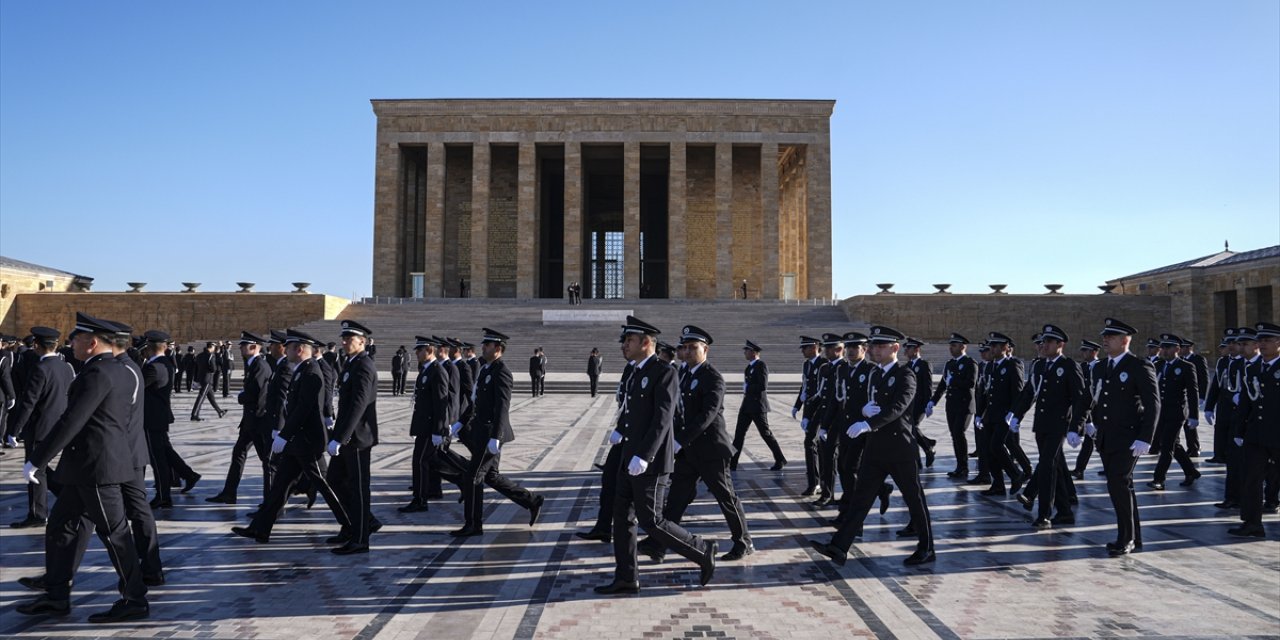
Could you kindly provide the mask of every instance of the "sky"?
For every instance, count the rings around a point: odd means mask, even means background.
[[[370,98],[560,97],[795,98],[836,100],[832,126],[833,289],[839,297],[876,292],[875,282],[893,282],[898,292],[928,292],[933,283],[951,283],[954,292],[986,292],[988,283],[1007,283],[1012,293],[1041,293],[1045,283],[1064,283],[1066,293],[1094,293],[1105,280],[1218,252],[1226,241],[1238,251],[1280,244],[1280,3],[1273,0],[1023,2],[522,2],[46,2],[0,1],[0,251],[3,255],[96,278],[95,290],[123,290],[127,281],[149,282],[148,290],[177,290],[184,281],[204,282],[203,290],[234,290],[234,281],[256,281],[259,290],[288,290],[290,281],[312,281],[313,290],[346,297],[371,295],[375,120]]]

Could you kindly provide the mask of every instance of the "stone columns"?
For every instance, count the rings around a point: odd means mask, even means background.
[[[564,226],[564,240],[563,284],[566,288],[570,283],[581,280],[582,276],[582,149],[580,141],[570,141],[565,144]],[[566,298],[568,292],[561,292]]]
[[[779,198],[778,144],[774,142],[766,142],[761,145],[761,158],[760,181],[762,205],[762,267],[761,298],[766,299],[776,299],[780,298],[779,244],[779,217],[780,213]]]
[[[625,141],[623,148],[623,216],[624,238],[623,256],[624,276],[624,296],[629,299],[639,298],[640,292],[640,180],[640,156],[639,143],[635,141]]]
[[[807,193],[806,212],[807,224],[806,255],[808,260],[806,298],[828,298],[832,296],[832,254],[831,231],[830,168],[830,151],[828,143],[812,143],[808,145],[806,164]]]
[[[537,229],[535,212],[536,202],[536,145],[530,141],[519,143],[518,156],[517,202],[518,254],[516,260],[516,297],[520,299],[535,298],[537,275]]]
[[[445,167],[445,148],[443,143],[435,142],[428,145],[427,168],[426,224],[424,257],[425,261],[424,294],[425,298],[445,297],[445,286],[443,275]]]
[[[715,145],[715,192],[716,214],[715,242],[716,252],[716,297],[720,299],[729,299],[733,297],[734,287],[732,275],[732,242],[733,238],[732,217],[732,144],[722,142]]]
[[[401,205],[403,186],[403,174],[399,144],[379,140],[376,154],[374,254],[373,296],[404,296],[408,276],[404,267],[401,236],[403,209]]]
[[[468,284],[468,297],[488,298],[488,219],[490,176],[490,147],[487,140],[481,140],[473,143],[471,222],[471,263],[470,272],[471,280]]]
[[[687,180],[686,169],[687,159],[686,144],[684,140],[671,141],[670,148],[668,197],[668,294],[670,299],[683,299],[687,297],[686,224],[685,226]]]

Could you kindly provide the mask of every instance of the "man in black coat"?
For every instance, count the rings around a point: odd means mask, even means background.
[[[36,338],[34,348],[39,360],[26,384],[23,395],[14,407],[13,421],[15,429],[22,439],[26,457],[30,459],[34,450],[50,435],[51,430],[66,409],[68,391],[75,376],[74,369],[57,354],[59,331],[48,327],[31,327],[31,334]],[[47,467],[38,467],[35,474],[36,482],[27,484],[28,496],[28,513],[23,520],[11,523],[12,528],[44,526],[49,516],[48,499]]]
[[[277,465],[270,493],[247,527],[232,527],[232,533],[264,543],[268,542],[274,523],[281,513],[295,483],[305,476],[322,495],[343,531],[351,530],[351,519],[338,496],[328,482],[319,462],[326,450],[326,441],[330,438],[324,423],[323,406],[328,396],[319,362],[313,355],[322,343],[305,333],[291,329],[286,334],[287,369],[276,374],[290,377],[285,421],[273,437],[271,451]]]
[[[170,425],[174,420],[171,408],[171,374],[161,347],[149,340],[143,354],[146,359],[141,367],[143,382],[143,423],[156,493],[151,508],[172,507],[170,480],[174,474],[169,462],[169,453],[172,447],[168,434]],[[148,333],[148,338],[167,338],[167,334],[154,330]]]
[[[184,371],[185,377],[185,391],[190,393],[193,389],[193,385],[196,371],[196,361],[197,355],[193,346],[188,346],[185,354],[180,357],[179,366]]]
[[[613,539],[615,558],[615,573],[611,583],[593,588],[595,592],[604,595],[634,594],[639,592],[636,552],[636,521],[665,548],[674,550],[700,567],[700,584],[705,586],[715,574],[717,543],[697,537],[664,517],[665,497],[674,465],[673,419],[678,390],[676,371],[653,355],[659,329],[629,315],[623,328],[625,357],[637,362],[627,387],[624,404],[625,427],[622,456],[625,462],[619,472],[614,508]]]
[[[735,451],[726,429],[723,413],[725,386],[723,377],[706,358],[713,339],[709,332],[694,325],[685,325],[680,337],[689,371],[679,385],[681,412],[674,424],[674,470],[671,476],[671,486],[663,517],[679,525],[687,508],[697,496],[697,484],[700,479],[715,499],[730,530],[734,546],[719,560],[736,561],[754,552],[743,507],[734,490],[728,464]],[[666,551],[654,541],[645,545],[645,552],[660,562]]]
[[[1086,389],[1090,395],[1089,409],[1085,413],[1085,431],[1082,435],[1080,451],[1076,458],[1075,465],[1072,471],[1072,477],[1078,480],[1083,479],[1083,475],[1095,447],[1095,441],[1090,427],[1092,423],[1091,413],[1095,391],[1095,370],[1100,361],[1097,356],[1102,346],[1094,341],[1082,340],[1079,350],[1081,354],[1079,364]]]
[[[231,372],[234,368],[234,357],[231,350],[231,346],[229,341],[224,341],[221,348],[220,357],[218,361],[221,383],[222,397],[225,398],[229,397],[230,381]]]
[[[484,362],[475,381],[474,400],[474,415],[463,442],[472,455],[461,485],[464,508],[464,526],[450,533],[457,538],[483,534],[483,488],[486,484],[528,511],[530,527],[534,525],[544,501],[543,496],[537,495],[502,475],[499,470],[502,446],[514,440],[509,414],[513,377],[502,358],[508,337],[485,327],[481,345]]]
[[[819,374],[820,359],[818,350],[819,340],[805,336],[800,336],[800,348],[805,359],[802,368],[802,385],[794,403],[791,413],[793,420],[799,415],[801,427],[804,434],[804,445],[806,472],[806,487],[800,495],[808,497],[817,494],[820,479],[819,456],[817,436],[819,429],[815,418],[821,406],[819,395]]]
[[[933,382],[931,364],[920,356],[920,351],[924,344],[921,340],[909,337],[904,344],[904,352],[910,367],[917,375],[917,386],[916,399],[910,411],[910,418],[918,446],[924,453],[924,467],[931,468],[936,455],[936,441],[923,435],[919,428],[920,424],[926,416],[926,409],[931,399],[933,392]]]
[[[603,369],[602,358],[598,348],[593,348],[589,356],[587,364],[587,374],[589,378],[590,389],[590,393],[592,397],[596,396],[598,388],[598,381]]]
[[[343,545],[332,550],[339,555],[369,552],[369,538],[376,521],[371,512],[371,492],[370,488],[371,448],[378,444],[378,430],[376,409],[377,379],[376,367],[365,349],[372,334],[368,328],[352,320],[343,320],[340,335],[347,358],[341,376],[338,411],[327,450],[333,460],[329,470],[329,481],[342,499],[344,508],[350,519],[350,525],[331,541]]]
[[[816,425],[817,435],[815,442],[818,448],[818,460],[819,482],[818,499],[811,504],[815,507],[825,507],[834,501],[834,486],[836,478],[836,458],[839,439],[831,436],[837,431],[831,424],[839,411],[838,380],[844,368],[843,349],[843,338],[841,334],[825,333],[822,336],[822,356],[819,361],[818,372],[819,383],[817,393],[819,405],[810,424],[811,429]]]
[[[1011,433],[1007,417],[1022,390],[1024,379],[1022,360],[1009,356],[1014,343],[1008,336],[997,332],[989,332],[988,341],[993,357],[988,375],[984,409],[980,424],[982,428],[988,430],[987,438],[988,468],[992,477],[992,485],[981,495],[994,496],[1006,496],[1004,476],[1009,475],[1012,493],[1017,493],[1027,478],[1018,469],[1009,451],[1008,442]]]
[[[771,471],[779,471],[786,465],[787,461],[776,439],[770,429],[768,419],[770,408],[768,397],[768,385],[769,375],[767,363],[760,358],[762,348],[748,339],[743,346],[744,357],[748,363],[744,370],[743,397],[736,420],[733,442],[734,454],[730,464],[730,470],[736,470],[748,431],[753,423],[772,455],[774,460]]]
[[[406,363],[407,355],[406,349],[402,346],[393,354],[391,361],[391,372],[393,377],[392,384],[392,396],[398,396],[404,392],[404,384],[407,373]]]
[[[72,337],[77,357],[86,364],[70,386],[67,409],[26,462],[23,470],[29,482],[36,481],[36,470],[46,467],[59,453],[63,454],[51,480],[63,486],[49,519],[78,523],[82,517],[90,519],[106,546],[119,579],[118,586],[122,597],[109,611],[91,615],[90,622],[109,623],[148,618],[147,590],[133,537],[127,522],[121,485],[135,478],[135,451],[129,431],[134,398],[141,395],[141,381],[114,357],[113,348],[116,326],[79,313]],[[17,607],[17,612],[28,615],[66,615],[70,610],[70,592],[75,570],[77,527],[48,528],[45,543],[46,563],[45,594],[34,601]]]
[[[1161,409],[1157,423],[1153,448],[1159,454],[1152,481],[1148,482],[1148,486],[1158,491],[1163,490],[1167,472],[1173,460],[1178,462],[1185,477],[1180,486],[1189,487],[1201,476],[1189,454],[1182,446],[1181,439],[1184,428],[1193,430],[1198,426],[1199,382],[1194,364],[1181,358],[1178,354],[1182,341],[1178,336],[1166,333],[1161,335],[1159,356],[1154,365],[1156,372],[1161,401]]]
[[[546,359],[541,347],[537,347],[530,358],[529,365],[529,373],[531,380],[531,393],[532,397],[539,397],[545,393],[545,373]]]
[[[869,337],[859,332],[846,332],[843,337],[845,360],[837,384],[838,411],[832,422],[835,433],[829,432],[827,438],[838,438],[837,464],[842,493],[839,502],[839,513],[827,523],[838,528],[849,519],[858,479],[862,456],[867,442],[866,438],[849,436],[845,427],[863,419],[862,410],[870,400],[870,380],[877,366],[866,357]],[[880,502],[879,511],[881,515],[887,512],[889,498],[893,489],[892,483],[883,482],[878,497]],[[854,533],[855,537],[862,535],[860,523]]]
[[[969,340],[958,333],[952,333],[948,341],[948,346],[951,357],[944,366],[943,377],[935,389],[929,402],[924,406],[925,417],[931,417],[936,404],[945,397],[948,428],[952,438],[956,465],[954,470],[947,473],[948,477],[957,480],[965,480],[968,476],[968,450],[967,432],[975,410],[975,389],[977,378],[978,363],[966,353]]]
[[[243,387],[236,399],[243,408],[237,440],[234,444],[226,481],[220,493],[209,501],[234,504],[247,459],[249,448],[253,448],[262,465],[263,473],[263,501],[269,495],[272,476],[271,454],[272,432],[277,427],[274,418],[268,411],[273,365],[261,351],[266,340],[249,332],[242,332],[239,347],[244,364]]]
[[[625,394],[635,363],[628,361],[621,375],[619,383],[615,391],[615,413],[611,422],[613,429],[607,438],[610,446],[603,465],[598,465],[601,470],[601,489],[596,524],[587,532],[575,532],[576,536],[584,539],[602,541],[608,544],[612,539],[613,517],[613,503],[616,496],[616,487],[621,464],[623,433],[626,427],[623,414]],[[623,356],[626,357],[626,349],[622,348]],[[618,342],[623,343],[625,333]]]
[[[9,434],[8,427],[10,423],[9,412],[16,403],[17,399],[17,392],[13,384],[12,371],[15,359],[15,352],[10,348],[13,343],[8,336],[0,335],[0,439],[5,447],[9,446],[8,438],[3,437]]]
[[[1180,358],[1191,363],[1195,371],[1198,397],[1202,402],[1206,395],[1209,379],[1208,363],[1204,356],[1194,350],[1195,344],[1192,340],[1182,339],[1178,353]],[[1198,428],[1191,426],[1189,422],[1184,428],[1187,443],[1186,450],[1191,457],[1199,457],[1201,449],[1199,438]]]
[[[1092,414],[1096,443],[1102,460],[1109,495],[1117,516],[1117,540],[1106,544],[1107,551],[1114,556],[1125,555],[1141,547],[1140,519],[1133,484],[1133,472],[1138,458],[1149,452],[1161,408],[1154,367],[1148,359],[1129,353],[1129,345],[1136,331],[1130,326],[1113,318],[1106,318],[1102,336],[1102,343],[1107,357],[1095,370],[1098,382],[1096,389],[1098,394]]]
[[[400,512],[409,513],[427,511],[430,494],[440,492],[439,474],[435,474],[434,487],[431,472],[438,450],[449,435],[450,415],[449,381],[447,372],[437,360],[436,351],[440,346],[430,338],[416,335],[415,353],[418,363],[418,372],[415,382],[414,400],[409,432],[414,441],[412,464],[412,499],[408,504],[399,508]]]
[[[909,566],[931,563],[936,560],[930,519],[919,475],[918,452],[908,414],[914,402],[916,376],[910,367],[896,360],[905,335],[887,326],[872,326],[870,334],[871,358],[876,366],[869,381],[869,402],[862,409],[863,419],[850,425],[845,433],[851,438],[867,438],[849,515],[828,544],[811,540],[811,547],[843,566],[849,549],[871,507],[881,491],[885,479],[891,476],[901,491],[910,513],[914,531],[918,538],[916,550],[903,563]]]
[[[1280,459],[1280,325],[1269,322],[1257,322],[1253,328],[1259,351],[1259,358],[1246,370],[1233,432],[1233,443],[1242,448],[1243,474],[1240,492],[1242,525],[1228,529],[1228,534],[1237,537],[1266,537],[1261,515],[1267,507],[1274,509],[1276,503],[1264,504],[1264,481],[1275,483],[1274,466]]]
[[[218,356],[215,352],[216,343],[208,341],[204,351],[195,357],[195,370],[193,386],[197,389],[197,396],[191,412],[191,421],[203,421],[199,413],[206,398],[215,411],[220,419],[226,412],[219,407],[213,393],[215,381],[218,371]]]

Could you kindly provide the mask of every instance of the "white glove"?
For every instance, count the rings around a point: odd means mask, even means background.
[[[450,437],[456,437],[459,431],[461,430],[462,426],[461,422],[456,422],[450,426]]]
[[[935,403],[931,401],[926,404],[924,411],[926,417],[931,417],[934,411],[935,407]]]
[[[281,454],[287,443],[287,441],[280,437],[277,433],[273,438],[271,449],[272,454]]]
[[[1150,444],[1136,439],[1130,448],[1133,452],[1134,457],[1138,457],[1147,454],[1150,449]]]
[[[817,437],[824,442],[827,438],[828,433],[826,429],[820,429]]]
[[[15,407],[16,403],[16,398],[12,398],[7,401],[6,409],[12,409]]]
[[[1199,407],[1200,412],[1204,413],[1206,404],[1204,400],[1200,400],[1198,405]]]
[[[682,445],[677,441],[673,440],[674,446],[674,454],[678,454],[682,448]]]
[[[1237,405],[1238,406],[1240,402],[1240,395],[1237,391],[1232,397],[1233,404]]]
[[[1204,411],[1203,414],[1206,422],[1210,425],[1214,425],[1215,419],[1215,411]]]
[[[341,444],[335,440],[331,440],[328,444],[327,450],[330,457],[338,456]]]
[[[40,484],[36,476],[37,469],[30,461],[24,462],[23,473],[29,484]]]
[[[1074,449],[1079,447],[1081,443],[1081,437],[1077,432],[1072,431],[1067,433],[1066,439],[1070,447]]]
[[[1192,418],[1187,421],[1187,426],[1193,429],[1198,428],[1199,423],[1198,419]]]
[[[1096,426],[1091,422],[1085,424],[1085,432],[1087,436],[1091,437],[1095,437],[1097,432]]]
[[[1009,423],[1010,431],[1015,434],[1019,432],[1020,421],[1015,416]]]
[[[863,416],[869,418],[874,417],[881,412],[881,408],[873,400],[864,405],[862,412]]]
[[[277,437],[279,436],[280,432],[279,430],[272,430],[271,434],[273,439],[273,440]]]
[[[1012,412],[1008,412],[1003,420],[1012,427],[1013,422],[1015,418],[1015,414]]]
[[[795,420],[798,412],[798,408],[793,408],[791,412],[791,417]]]
[[[805,419],[802,419],[800,425],[801,423],[802,431],[803,431],[807,432],[807,428],[809,424],[809,420],[808,418],[804,418]]]
[[[609,443],[612,445],[616,445],[623,441],[623,435],[619,431],[615,430],[609,434]]]
[[[1242,447],[1244,442],[1243,438],[1235,437],[1237,438],[1233,438],[1234,443],[1239,447]]]
[[[975,427],[978,429],[982,429],[983,427],[982,420],[981,416],[975,415],[974,420]]]
[[[627,468],[629,475],[637,476],[645,472],[650,463],[642,459],[637,456],[634,456],[629,463]]]
[[[333,417],[324,417],[323,420],[324,426],[327,428],[331,428],[334,423]]]
[[[488,442],[487,449],[490,454],[495,455],[499,454],[501,444],[499,440],[495,439],[490,439]]]
[[[848,429],[846,433],[849,438],[855,439],[870,430],[869,424],[864,421],[860,421],[851,425]]]
[[[432,445],[438,447],[442,445],[444,441],[443,436],[434,433],[431,437]]]

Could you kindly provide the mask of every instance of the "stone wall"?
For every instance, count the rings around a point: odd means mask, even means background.
[[[27,293],[18,295],[13,309],[14,323],[24,332],[31,326],[43,325],[53,327],[67,335],[74,325],[76,311],[128,324],[138,333],[151,329],[164,329],[178,342],[237,339],[242,330],[265,333],[270,328],[281,329],[319,320],[333,320],[349,305],[349,300],[323,294],[279,293],[108,293]]]
[[[761,149],[757,147],[735,147],[733,151],[732,218],[732,258],[733,262],[732,281],[735,297],[740,295],[740,287],[743,280],[748,281],[748,297],[759,298],[762,290],[762,263],[764,254],[761,235],[763,231],[763,219],[761,185]]]
[[[444,287],[449,297],[459,297],[459,278],[470,282],[470,248],[471,228],[472,160],[471,149],[464,147],[447,147],[445,173],[444,232]]]
[[[686,240],[686,295],[690,298],[716,298],[716,235],[712,230],[716,229],[715,158],[714,148],[705,146],[688,146],[687,151],[686,174],[687,181],[685,222]]]
[[[796,275],[795,297],[801,299],[808,298],[806,263],[807,217],[806,213],[808,184],[806,172],[805,149],[800,147],[791,147],[782,152],[779,167],[779,275],[791,273]],[[780,290],[779,298],[785,293]]]
[[[74,276],[55,274],[43,274],[6,268],[0,270],[0,333],[24,336],[31,325],[25,325],[18,322],[15,306],[15,301],[20,295],[41,292],[65,292],[73,289]]]
[[[997,331],[1008,335],[1019,345],[1021,354],[1029,353],[1031,335],[1040,331],[1045,323],[1056,324],[1068,333],[1074,351],[1083,337],[1096,341],[1106,317],[1115,317],[1135,327],[1139,332],[1134,344],[1139,344],[1147,338],[1173,329],[1170,295],[1130,296],[1119,295],[981,294],[876,294],[856,296],[842,300],[840,305],[853,323],[883,324],[928,342],[944,342],[952,332],[960,333],[976,344],[985,338],[988,332]]]
[[[488,272],[488,296],[496,298],[516,298],[516,257],[518,253],[518,229],[517,210],[518,148],[514,146],[496,146],[492,148],[489,197],[488,244],[489,267]]]

